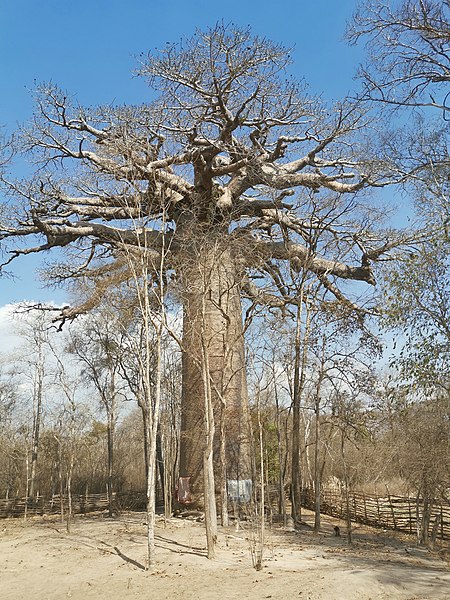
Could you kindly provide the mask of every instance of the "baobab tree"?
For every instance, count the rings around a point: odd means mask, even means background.
[[[36,160],[36,173],[26,181],[3,180],[10,198],[1,210],[0,238],[9,254],[2,268],[21,256],[58,249],[57,262],[47,274],[53,283],[85,278],[95,281],[95,290],[84,302],[61,310],[61,319],[71,319],[98,304],[106,288],[131,279],[128,256],[133,252],[145,257],[156,281],[164,247],[165,276],[183,307],[184,320],[182,340],[183,372],[180,476],[190,476],[193,490],[198,490],[204,449],[205,386],[209,386],[215,414],[226,411],[227,477],[240,480],[250,476],[250,449],[241,298],[278,308],[300,300],[283,282],[280,265],[287,261],[295,272],[306,269],[322,283],[332,299],[356,309],[356,304],[338,286],[338,279],[375,284],[371,265],[396,242],[387,234],[374,232],[374,214],[358,197],[365,189],[386,184],[393,174],[378,149],[375,161],[364,139],[365,117],[359,106],[345,101],[330,110],[289,77],[290,54],[288,49],[237,27],[219,24],[177,44],[167,44],[161,52],[140,57],[140,75],[147,79],[157,98],[142,106],[84,108],[73,103],[65,93],[50,85],[39,87],[35,114],[30,125],[22,128],[15,139],[16,147]]]

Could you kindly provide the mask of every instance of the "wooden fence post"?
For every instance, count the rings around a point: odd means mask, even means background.
[[[413,532],[412,526],[413,524],[413,518],[411,508],[411,500],[409,496],[408,497],[408,503],[409,521],[409,533],[412,534]]]
[[[393,524],[393,529],[395,530],[397,529],[395,515],[394,507],[392,501],[391,496],[392,495],[388,494],[388,499],[391,511],[392,518]]]

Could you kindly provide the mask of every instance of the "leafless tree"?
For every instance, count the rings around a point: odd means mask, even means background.
[[[70,533],[72,519],[74,514],[72,500],[72,487],[75,465],[80,459],[80,444],[88,416],[83,405],[78,399],[80,388],[80,380],[70,372],[70,366],[62,360],[60,349],[50,342],[49,346],[56,363],[55,378],[61,393],[61,402],[56,420],[58,425],[54,429],[54,438],[57,444],[58,458],[58,466],[60,486],[60,497],[63,490],[64,470],[65,472],[65,491],[67,495],[66,528],[68,533]],[[63,519],[63,501],[61,497],[61,519]],[[63,466],[63,458],[65,463],[65,470]]]
[[[381,0],[369,0],[361,2],[348,29],[348,37],[353,42],[366,42],[367,58],[359,73],[363,86],[361,100],[387,116],[386,133],[381,137],[380,144],[402,172],[410,174],[405,178],[408,194],[412,195],[420,212],[419,223],[431,233],[436,231],[440,234],[449,217],[449,190],[448,171],[450,163],[448,148],[448,122],[450,118],[450,5],[448,0],[400,0],[392,2]]]
[[[361,67],[360,73],[365,85],[366,97],[394,106],[419,107],[432,107],[441,110],[446,121],[450,119],[450,0],[403,0],[399,3],[382,0],[369,0],[361,3],[348,30],[348,35],[351,41],[355,42],[362,38],[366,40],[369,55],[366,66]]]
[[[16,470],[14,456],[14,436],[15,430],[14,426],[15,414],[15,410],[18,399],[17,389],[11,376],[7,371],[2,363],[0,363],[0,474],[0,492],[7,500],[13,488],[13,474]]]
[[[36,491],[39,449],[46,391],[46,384],[49,380],[50,368],[48,359],[49,349],[49,333],[50,321],[44,313],[23,306],[16,316],[17,329],[23,341],[22,345],[16,351],[19,355],[14,367],[17,377],[21,378],[25,384],[26,395],[31,401],[31,427],[29,427],[29,446],[26,457],[27,476],[26,491],[27,497],[33,498]]]
[[[302,394],[304,390],[306,377],[307,359],[309,347],[309,337],[311,322],[311,306],[309,303],[309,299],[304,303],[306,307],[306,314],[302,333],[302,306],[305,283],[302,279],[300,286],[300,298],[302,302],[297,308],[294,349],[294,369],[292,385],[292,444],[291,467],[291,496],[292,516],[295,522],[301,522],[301,491],[302,485],[301,462],[301,434],[300,430],[301,426],[301,410]]]
[[[120,397],[123,397],[123,388],[119,374],[119,370],[122,347],[121,346],[121,331],[110,312],[101,311],[91,315],[76,331],[71,331],[67,349],[82,366],[82,375],[86,383],[93,386],[99,396],[101,406],[106,415],[107,444],[108,454],[108,475],[107,484],[109,517],[113,516],[114,460],[115,435]]]
[[[107,288],[130,280],[130,252],[151,265],[160,265],[163,247],[168,249],[164,262],[164,277],[176,276],[184,311],[182,421],[180,473],[201,482],[201,457],[188,441],[202,435],[198,428],[198,414],[202,414],[204,396],[201,381],[201,335],[215,333],[217,352],[210,356],[210,373],[226,371],[225,345],[219,340],[233,339],[230,377],[225,390],[216,381],[211,390],[214,406],[224,399],[234,429],[245,423],[247,398],[242,328],[241,297],[273,307],[299,302],[279,277],[279,264],[288,261],[294,270],[306,269],[320,280],[330,296],[356,309],[357,305],[338,286],[339,279],[375,284],[371,265],[398,242],[390,232],[376,232],[373,212],[360,197],[365,189],[385,185],[398,175],[381,155],[373,156],[363,133],[367,121],[360,105],[345,101],[330,109],[309,95],[287,74],[291,56],[284,47],[253,35],[249,30],[220,24],[148,57],[141,57],[140,73],[160,95],[148,106],[81,108],[72,102],[67,94],[48,84],[40,87],[32,125],[20,129],[16,146],[36,160],[36,173],[24,182],[3,178],[6,191],[11,197],[1,210],[0,239],[9,253],[3,269],[17,257],[58,249],[69,258],[50,269],[47,275],[52,283],[85,278],[95,280],[95,291],[78,306],[64,308],[60,317],[68,320],[98,304]],[[205,295],[206,309],[200,312],[202,283],[196,261],[203,262],[208,251],[211,257],[210,291]],[[244,446],[239,455],[243,464],[251,462]],[[236,473],[238,464],[228,465]]]

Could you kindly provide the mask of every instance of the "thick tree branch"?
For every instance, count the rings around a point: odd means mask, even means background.
[[[343,279],[359,281],[363,281],[375,286],[375,279],[369,264],[365,264],[360,266],[351,266],[336,260],[330,260],[322,257],[315,254],[305,246],[300,244],[288,241],[280,242],[253,240],[255,252],[264,257],[268,257],[281,260],[289,260],[293,268],[298,271],[302,269],[308,270],[318,275],[332,275]]]

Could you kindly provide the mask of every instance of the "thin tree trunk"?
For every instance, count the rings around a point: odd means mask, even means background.
[[[276,385],[275,386],[276,417],[277,446],[279,469],[278,478],[279,496],[278,511],[283,517],[283,523],[286,527],[287,522],[286,505],[284,472],[282,447],[281,438],[281,433],[280,412],[278,395]]]
[[[315,400],[315,434],[314,457],[314,510],[315,514],[314,525],[314,531],[319,531],[321,524],[320,504],[321,486],[321,481],[319,463],[319,447],[320,425],[320,398],[318,393]]]
[[[155,538],[156,512],[156,482],[157,454],[156,450],[159,412],[161,401],[162,369],[161,341],[162,331],[162,326],[157,330],[156,349],[156,368],[154,393],[155,393],[154,401],[152,405],[150,378],[146,381],[146,392],[147,396],[146,403],[149,408],[148,415],[149,419],[148,426],[148,459],[147,482],[147,535],[148,557],[148,569],[153,570],[156,565]],[[149,343],[149,336],[147,335],[147,343]]]
[[[347,463],[345,457],[345,440],[344,431],[341,431],[341,459],[343,464],[344,470],[344,490],[345,496],[346,514],[347,536],[348,545],[352,545],[352,526],[350,506],[350,499],[349,480]]]
[[[71,450],[70,461],[67,476],[67,488],[68,504],[68,508],[66,518],[66,525],[67,533],[70,533],[71,527],[71,523],[73,514],[72,499],[72,478],[74,463],[74,453],[72,448]]]
[[[150,437],[148,409],[144,403],[144,400],[141,398],[139,402],[141,410],[142,415],[143,435],[143,444],[144,462],[144,466],[145,476],[146,478],[149,468],[149,443]]]
[[[323,468],[319,468],[319,461],[320,427],[320,404],[321,400],[320,395],[324,375],[325,361],[325,354],[326,338],[323,336],[322,343],[320,364],[320,368],[315,393],[314,414],[315,412],[315,433],[314,456],[314,485],[315,513],[314,531],[317,532],[320,530],[321,522],[320,506],[321,498],[321,484]]]
[[[156,454],[150,451],[149,456],[147,476],[147,549],[148,553],[147,562],[147,566],[148,570],[153,570],[156,565],[155,538],[156,513],[155,496],[156,460],[155,462]]]
[[[172,456],[168,450],[171,437],[169,437],[169,442],[167,439],[168,434],[167,429],[163,435],[163,445],[164,449],[163,456],[164,465],[163,474],[164,500],[164,514],[165,522],[171,516],[173,499],[172,497],[173,481],[172,479],[173,465],[171,464]]]
[[[437,543],[437,537],[439,529],[441,525],[441,515],[439,514],[437,515],[436,515],[434,523],[432,528],[431,539],[431,548],[436,551]]]
[[[220,418],[220,479],[221,501],[221,523],[223,527],[228,527],[229,523],[228,503],[227,482],[226,448],[226,429],[225,425],[226,415],[225,407],[222,407]]]
[[[202,335],[201,343],[202,347],[202,374],[204,390],[204,400],[205,432],[206,438],[203,459],[205,522],[207,545],[207,553],[208,559],[215,559],[215,546],[217,539],[217,519],[215,493],[215,485],[213,460],[214,438],[215,429],[213,403],[212,399],[208,350],[206,346],[204,336]]]
[[[156,441],[156,450],[157,472],[158,476],[159,474],[159,479],[161,487],[162,501],[165,506],[165,493],[166,495],[165,486],[165,472],[163,454],[162,448],[161,435],[160,424],[158,424],[157,436]]]
[[[300,416],[301,402],[301,398],[306,376],[306,368],[310,322],[310,311],[309,306],[307,309],[305,323],[305,329],[303,339],[303,348],[301,348],[301,322],[303,299],[304,287],[302,283],[297,311],[295,343],[293,398],[293,423],[291,467],[292,487],[292,517],[295,523],[301,522],[301,496],[302,490],[301,461],[300,426],[301,420]]]
[[[62,525],[64,522],[64,485],[63,478],[62,455],[62,446],[60,438],[55,435],[55,439],[57,443],[58,451],[58,477],[59,485],[60,507],[60,519]]]
[[[107,491],[108,493],[108,513],[109,517],[113,517],[113,486],[114,464],[114,429],[115,425],[114,420],[114,415],[108,414],[107,439],[108,467]]]
[[[24,518],[25,522],[27,518],[28,509],[29,487],[29,465],[28,450],[26,447],[25,456],[26,476],[25,497]]]
[[[149,322],[150,308],[148,305],[148,293],[146,293],[145,304],[146,309],[145,314],[146,321],[145,325],[146,337],[147,362],[146,375],[146,404],[148,408],[149,425],[148,456],[147,487],[147,528],[148,562],[148,569],[153,570],[156,565],[155,538],[156,510],[156,482],[157,454],[156,450],[159,419],[159,414],[161,402],[162,372],[162,338],[163,316],[161,314],[161,322],[156,328],[156,358],[154,394],[154,399],[153,404],[151,396],[150,359],[150,341]],[[160,297],[162,304],[163,300],[162,293]]]
[[[416,533],[417,543],[420,544],[421,542],[421,529],[420,508],[420,496],[421,490],[420,487],[417,491],[416,500]]]
[[[295,523],[301,522],[301,485],[300,462],[300,406],[301,398],[300,387],[301,351],[301,318],[302,302],[300,301],[297,307],[295,342],[294,369],[293,396],[293,401],[292,405],[293,417],[292,450],[292,463],[291,467],[292,487],[291,499],[292,503],[292,517]],[[303,286],[302,287],[300,297],[302,300]]]
[[[43,388],[44,370],[42,341],[38,340],[37,356],[36,361],[34,386],[33,395],[33,402],[34,406],[33,415],[32,443],[31,454],[31,469],[29,491],[29,496],[33,499],[34,493],[39,446],[40,436],[40,431],[42,412]]]
[[[263,564],[263,556],[265,537],[265,471],[264,448],[263,431],[259,401],[259,395],[258,397],[257,413],[258,419],[259,451],[260,459],[260,472],[261,494],[259,515],[257,515],[257,524],[259,516],[259,526],[257,532],[257,538],[256,542],[254,567],[256,571],[261,571]]]
[[[428,545],[429,535],[429,530],[433,500],[427,488],[425,488],[425,492],[423,498],[423,508],[421,524],[420,533],[420,538],[419,543],[422,545]]]

